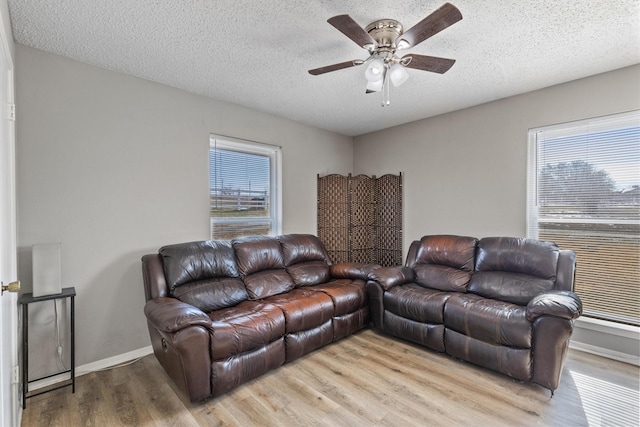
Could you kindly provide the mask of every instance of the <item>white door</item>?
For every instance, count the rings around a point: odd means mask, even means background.
[[[6,286],[17,279],[16,252],[15,179],[15,151],[14,122],[10,115],[9,105],[13,103],[13,65],[10,54],[5,51],[6,44],[0,31],[0,279]],[[17,426],[19,414],[18,384],[14,380],[13,369],[18,365],[17,358],[17,293],[4,292],[0,300],[0,426],[5,427]]]

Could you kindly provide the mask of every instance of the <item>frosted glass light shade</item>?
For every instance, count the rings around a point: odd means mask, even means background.
[[[409,74],[403,65],[399,64],[395,64],[389,69],[390,74],[390,78],[395,87],[397,87],[404,83],[409,77]]]
[[[383,86],[383,78],[379,80],[374,82],[368,81],[366,88],[366,92],[368,93],[381,91]]]
[[[384,74],[385,66],[383,61],[379,59],[375,59],[370,62],[365,72],[366,79],[370,82],[376,82],[382,80]]]

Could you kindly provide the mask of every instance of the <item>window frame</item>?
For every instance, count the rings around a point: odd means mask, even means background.
[[[590,134],[609,130],[613,131],[628,126],[629,123],[634,125],[640,122],[640,110],[633,110],[604,116],[529,129],[528,134],[527,175],[527,184],[526,229],[527,237],[534,238],[539,238],[540,229],[539,224],[544,222],[557,223],[614,224],[618,225],[639,223],[637,219],[607,218],[549,218],[540,220],[538,201],[538,189],[540,169],[538,154],[539,150],[539,133],[551,133],[546,139],[553,139],[572,136],[581,134],[588,125]],[[595,313],[591,314],[587,308],[584,314],[585,320],[606,324],[615,329],[622,328],[631,328],[637,330],[637,326],[630,326],[624,319],[614,320],[615,314],[606,320],[601,318]]]
[[[213,217],[209,212],[209,237],[214,240],[213,231],[214,224],[229,224],[245,222],[270,222],[270,236],[276,236],[282,234],[282,148],[279,146],[236,138],[217,134],[211,134],[209,146],[209,159],[212,151],[218,149],[243,153],[265,156],[269,158],[270,168],[269,180],[270,192],[269,197],[270,215],[267,217],[243,217],[239,218],[229,217]],[[209,201],[211,200],[211,179],[212,169],[209,161],[209,186]],[[209,202],[209,209],[211,209],[211,203]]]

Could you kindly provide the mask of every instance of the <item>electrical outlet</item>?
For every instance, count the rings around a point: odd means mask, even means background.
[[[13,369],[12,382],[12,384],[17,384],[21,381],[19,381],[20,377],[20,373],[19,366],[15,365]]]
[[[59,356],[61,356],[63,352],[63,350],[62,346],[60,346],[57,348],[57,352]]]

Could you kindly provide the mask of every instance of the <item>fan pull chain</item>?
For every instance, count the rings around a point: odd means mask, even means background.
[[[385,70],[385,74],[383,78],[383,89],[382,87],[383,98],[382,107],[389,106],[390,106],[390,91],[389,70],[387,67]]]

